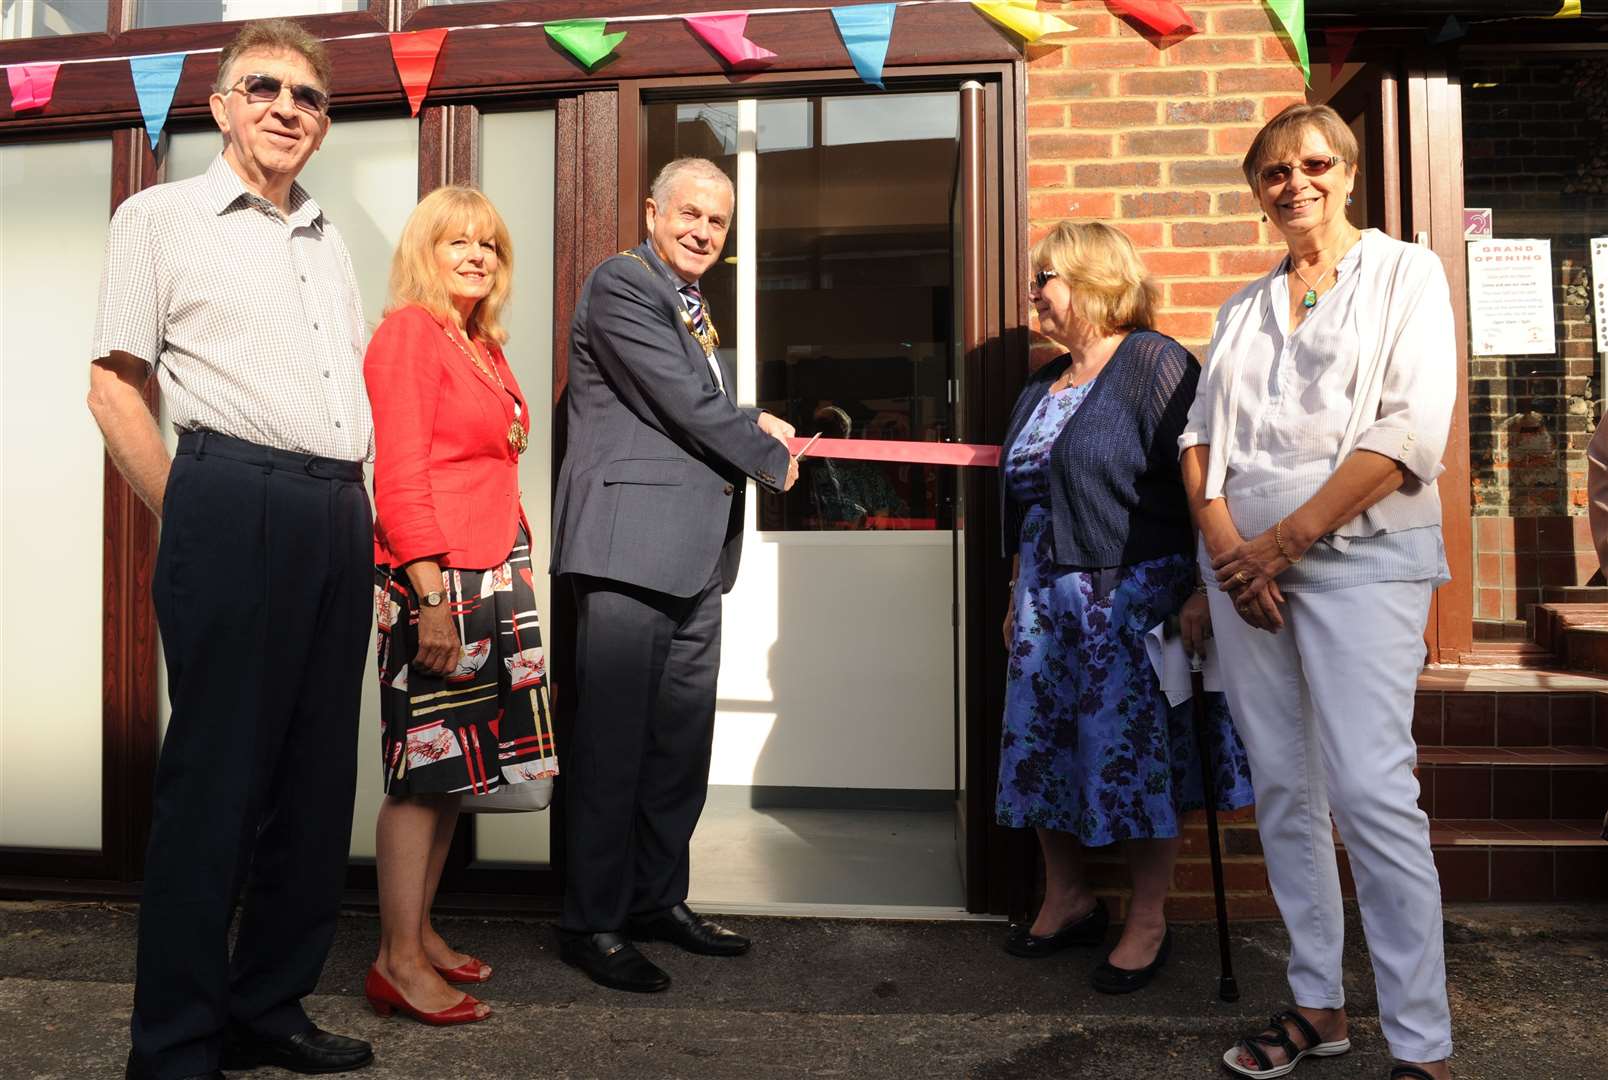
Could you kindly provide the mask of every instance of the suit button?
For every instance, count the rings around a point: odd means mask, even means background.
[[[731,484],[726,484],[723,488],[723,494],[727,496],[733,495],[734,491],[734,486]]]

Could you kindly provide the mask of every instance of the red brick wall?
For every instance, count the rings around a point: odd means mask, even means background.
[[[1185,6],[1203,32],[1175,42],[1161,41],[1112,14],[1101,0],[1079,0],[1059,5],[1043,4],[1079,28],[1075,42],[1059,49],[1030,48],[1027,117],[1029,213],[1033,241],[1061,219],[1098,220],[1117,225],[1134,239],[1151,272],[1163,286],[1161,329],[1203,356],[1217,306],[1242,284],[1272,267],[1282,248],[1264,223],[1239,169],[1242,156],[1260,125],[1291,102],[1305,100],[1302,78],[1261,3],[1228,1]],[[1055,355],[1057,350],[1042,340],[1035,347],[1035,363]]]
[[[1289,103],[1306,100],[1302,77],[1261,3],[1230,1],[1185,5],[1202,32],[1178,42],[1161,42],[1111,14],[1103,0],[1077,0],[1062,5],[1042,4],[1079,28],[1076,42],[1061,48],[1030,48],[1027,112],[1028,187],[1031,239],[1036,240],[1060,219],[1098,220],[1119,226],[1132,237],[1163,292],[1161,327],[1203,358],[1217,307],[1244,283],[1267,271],[1282,253],[1282,245],[1263,223],[1240,169],[1241,158],[1259,127]],[[1249,811],[1223,816],[1225,875],[1232,914],[1239,918],[1274,915],[1253,817]],[[1202,814],[1190,816],[1168,906],[1173,919],[1211,919],[1211,877]],[[1125,901],[1127,872],[1114,848],[1095,855],[1090,881],[1120,909]],[[1034,363],[1049,359],[1060,350],[1042,339],[1034,345]]]

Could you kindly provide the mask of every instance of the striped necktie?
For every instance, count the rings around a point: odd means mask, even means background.
[[[684,306],[692,322],[693,329],[701,334],[706,330],[706,319],[701,292],[696,283],[690,283],[681,287],[681,292],[684,299]]]
[[[707,319],[700,289],[695,282],[682,285],[679,291],[683,301],[683,305],[694,331],[701,335],[706,332]],[[724,382],[717,361],[712,353],[706,353],[706,359],[709,365],[716,389],[725,393]]]

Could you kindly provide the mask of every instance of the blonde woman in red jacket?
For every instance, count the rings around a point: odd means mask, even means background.
[[[500,346],[506,337],[498,316],[508,297],[513,264],[507,227],[489,200],[476,190],[451,186],[431,192],[412,212],[392,262],[388,311],[365,355],[365,378],[375,423],[376,568],[385,800],[377,824],[377,867],[382,939],[365,991],[382,1016],[397,1010],[429,1024],[456,1024],[485,1019],[491,1009],[449,984],[483,982],[491,967],[450,947],[431,927],[430,909],[457,820],[461,795],[554,775],[556,760],[546,698],[545,668],[533,591],[529,528],[520,505],[517,461],[529,442],[528,409]]]

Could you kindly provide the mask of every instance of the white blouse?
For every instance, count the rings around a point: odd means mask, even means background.
[[[1302,561],[1279,578],[1282,586],[1313,591],[1384,580],[1447,580],[1436,487],[1455,390],[1455,344],[1449,295],[1439,262],[1432,253],[1369,230],[1338,263],[1335,283],[1293,332],[1289,328],[1287,260],[1225,304],[1214,335],[1207,369],[1179,447],[1209,444],[1207,497],[1222,497],[1241,536],[1260,535],[1312,497],[1353,449],[1367,449],[1398,459],[1410,470],[1406,485],[1315,546]]]

